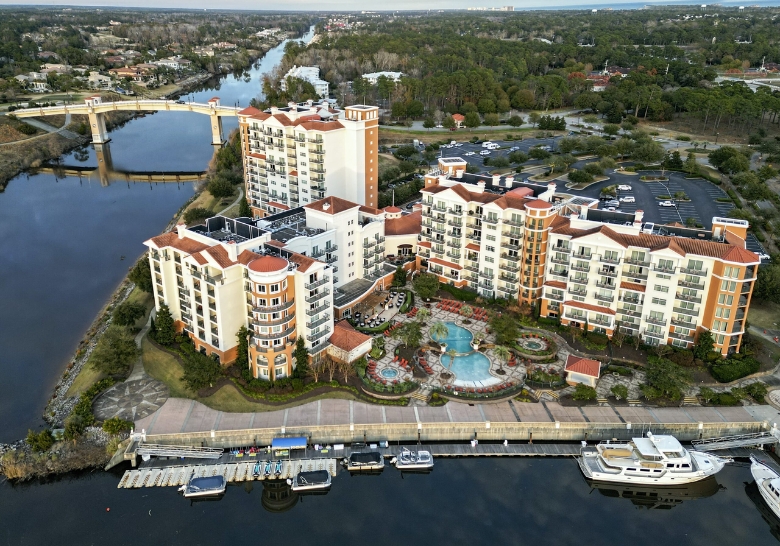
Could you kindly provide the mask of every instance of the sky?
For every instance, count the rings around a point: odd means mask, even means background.
[[[213,0],[122,0],[111,4],[105,0],[79,0],[65,4],[60,0],[36,0],[29,2],[14,0],[0,0],[0,6],[16,5],[75,6],[176,8],[195,9],[215,9],[308,11],[365,10],[379,10],[462,9],[470,7],[497,7],[505,5],[513,5],[516,10],[531,9],[551,9],[562,8],[585,9],[606,7],[635,9],[650,4],[660,5],[679,4],[695,5],[699,3],[693,0],[664,1],[658,0],[623,1],[595,0],[548,0],[542,3],[535,0],[512,1],[508,0],[497,0],[494,4],[488,0],[430,0],[423,4],[413,0],[396,0],[390,3],[379,4],[374,0],[287,0],[283,3],[267,2],[248,2],[244,0],[222,0],[216,4]],[[780,0],[742,0],[742,4],[767,6],[780,4]],[[740,1],[722,1],[723,6],[740,5]]]

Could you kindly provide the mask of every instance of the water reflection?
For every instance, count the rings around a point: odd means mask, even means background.
[[[669,510],[685,501],[710,497],[723,488],[714,477],[710,478],[689,484],[677,486],[651,486],[627,485],[593,482],[588,482],[592,489],[607,497],[629,499],[637,508]]]
[[[769,525],[771,535],[780,543],[780,521],[777,517],[767,505],[763,499],[755,481],[745,484],[745,491],[748,497],[753,503],[761,515],[763,520]]]

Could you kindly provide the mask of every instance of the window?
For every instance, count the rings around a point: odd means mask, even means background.
[[[738,267],[730,267],[730,266],[725,268],[724,277],[731,278],[739,278],[740,274],[740,268]]]
[[[486,240],[491,241],[496,241],[496,237],[497,236],[488,234],[487,236],[486,234]]]
[[[258,292],[261,293],[265,293],[266,291],[266,286],[264,285],[259,284],[257,285],[258,289]]]
[[[487,244],[485,250],[488,252],[495,252],[495,247],[488,245]]]
[[[667,302],[665,299],[657,298],[655,297],[650,301],[654,304],[661,305],[665,306]]]
[[[494,263],[494,258],[490,256],[486,256],[485,259],[486,262],[490,263]]]
[[[658,265],[660,269],[669,271],[673,271],[674,269],[674,263],[672,260],[664,259],[659,259]]]
[[[669,292],[669,288],[668,286],[658,285],[654,285],[654,290],[660,292],[664,293],[668,293]]]
[[[609,251],[605,251],[604,257],[608,260],[615,261],[619,260],[619,256],[617,251],[613,251],[607,250]]]
[[[719,318],[729,319],[730,315],[731,309],[718,307],[716,310],[715,316]]]
[[[721,283],[721,291],[726,292],[734,292],[736,289],[736,282],[723,280]]]
[[[722,305],[726,304],[725,305],[729,306],[733,304],[733,300],[734,296],[730,295],[720,294],[718,297],[718,304]]]
[[[279,284],[273,284],[271,285],[270,286],[270,292],[279,292]]]

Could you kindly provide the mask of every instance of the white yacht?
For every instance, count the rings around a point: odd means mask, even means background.
[[[762,498],[775,515],[780,518],[780,474],[776,471],[767,465],[751,455],[751,473],[755,481]]]
[[[433,458],[429,451],[422,450],[414,451],[404,448],[397,457],[392,460],[392,463],[400,470],[415,471],[430,470],[434,467]]]
[[[677,485],[702,480],[719,472],[730,459],[722,458],[709,453],[686,450],[673,435],[654,435],[648,431],[646,438],[633,438],[629,443],[603,442],[591,447],[584,444],[578,462],[586,478],[596,481],[629,484],[656,485]]]

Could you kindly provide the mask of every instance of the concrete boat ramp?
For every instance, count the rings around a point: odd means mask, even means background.
[[[257,478],[252,474],[257,460],[237,463],[217,464],[183,465],[177,460],[175,465],[158,467],[159,462],[172,462],[168,461],[155,462],[155,466],[126,471],[118,484],[118,488],[130,489],[148,487],[182,486],[188,482],[193,473],[198,477],[223,475],[229,483],[271,479],[285,479],[290,478],[303,471],[326,470],[334,477],[337,471],[337,460],[332,458],[310,459],[287,460],[283,461],[282,472],[279,476],[272,474],[266,478],[262,473]],[[265,460],[259,459],[264,467]]]

